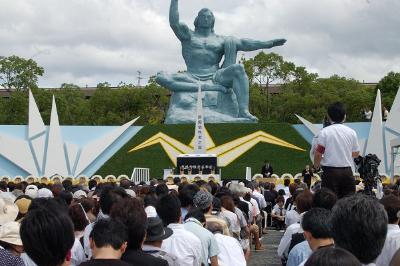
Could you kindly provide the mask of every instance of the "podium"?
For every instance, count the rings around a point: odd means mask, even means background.
[[[179,174],[194,175],[209,175],[216,172],[218,166],[217,161],[217,156],[214,154],[182,154],[177,157],[177,169]]]

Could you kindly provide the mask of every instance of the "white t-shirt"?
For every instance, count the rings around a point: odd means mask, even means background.
[[[173,255],[177,257],[177,264],[184,266],[200,266],[202,261],[202,244],[199,238],[192,233],[186,230],[183,224],[169,224],[168,227],[173,230],[173,234],[168,238],[163,241],[161,249],[167,253]]]
[[[354,170],[354,163],[352,155],[353,152],[359,152],[360,149],[356,132],[352,129],[342,124],[334,124],[324,128],[319,132],[316,143],[317,145],[316,149],[322,153],[323,153],[323,158],[321,162],[321,166],[340,167],[352,167]]]
[[[219,233],[217,233],[216,235],[215,233],[215,238],[218,244],[220,251],[218,255],[218,262],[220,266],[245,266],[246,262],[243,250],[238,241],[232,237],[223,235]]]

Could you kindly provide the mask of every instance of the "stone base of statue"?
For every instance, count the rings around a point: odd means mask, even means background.
[[[203,101],[204,119],[205,123],[255,123],[255,121],[248,118],[238,117],[239,111],[236,96],[232,91],[227,93],[208,91],[210,92],[202,92],[203,96]],[[169,109],[168,109],[165,122],[167,124],[175,124],[196,123],[196,114],[197,92],[174,92],[171,97]]]

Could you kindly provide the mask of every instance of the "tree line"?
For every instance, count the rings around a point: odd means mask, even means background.
[[[45,123],[49,123],[51,108],[52,95],[55,94],[60,121],[64,125],[120,125],[138,116],[142,117],[137,124],[158,124],[163,123],[168,106],[170,92],[156,84],[152,78],[146,87],[139,87],[129,84],[121,84],[118,89],[112,88],[107,82],[98,84],[93,95],[88,100],[78,85],[70,84],[62,84],[60,88],[52,90],[38,88],[37,84],[38,76],[42,76],[45,70],[34,61],[14,56],[0,58],[0,86],[7,90],[13,90],[9,98],[0,98],[0,124],[26,124],[28,117],[28,89],[32,90]],[[261,52],[252,59],[240,59],[249,77],[250,83],[250,111],[259,118],[260,122],[279,122],[298,123],[297,118],[293,114],[298,114],[315,123],[323,121],[327,105],[336,101],[344,102],[348,110],[348,121],[362,121],[361,111],[365,108],[373,109],[377,88],[382,91],[383,106],[390,107],[400,84],[400,73],[391,72],[381,79],[376,87],[365,86],[356,80],[335,75],[328,78],[321,78],[315,73],[308,72],[306,68],[285,60],[282,56],[275,53],[267,53]],[[271,84],[280,83],[280,92],[276,94],[270,94]]]

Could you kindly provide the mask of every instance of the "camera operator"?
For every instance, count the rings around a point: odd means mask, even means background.
[[[346,118],[346,111],[344,105],[338,102],[328,106],[328,117],[329,125],[325,127],[321,130],[316,138],[314,154],[314,165],[316,169],[322,168],[323,172],[322,177],[322,187],[327,187],[336,193],[339,198],[355,193],[355,181],[353,175],[353,170],[354,164],[353,159],[359,155],[360,148],[359,146],[356,132],[343,124]]]

